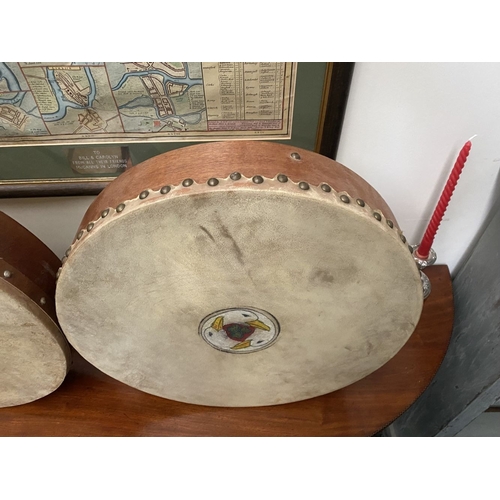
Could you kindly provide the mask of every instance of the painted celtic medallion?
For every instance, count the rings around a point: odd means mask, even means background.
[[[201,322],[199,328],[199,333],[208,344],[218,350],[234,354],[250,353],[267,348],[276,341],[280,330],[278,321],[269,312],[254,308],[246,307],[244,308],[234,308],[219,310],[205,317]]]

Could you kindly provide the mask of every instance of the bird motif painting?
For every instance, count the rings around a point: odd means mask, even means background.
[[[203,321],[202,335],[208,343],[220,350],[229,351],[243,351],[249,349],[253,351],[267,346],[277,337],[278,329],[276,320],[271,320],[268,315],[256,310],[248,308],[242,309],[237,308],[218,311]]]

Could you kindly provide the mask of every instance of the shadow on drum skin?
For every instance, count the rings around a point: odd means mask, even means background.
[[[204,226],[200,225],[199,224],[199,228],[212,240],[212,242],[216,243],[216,241],[215,239],[209,231]]]
[[[217,215],[219,230],[223,238],[224,238],[230,241],[232,245],[233,252],[239,263],[243,266],[245,265],[243,254],[239,246],[229,231],[227,227],[223,224],[218,215]]]
[[[235,257],[238,262],[246,272],[248,279],[252,282],[254,286],[257,286],[252,275],[252,270],[247,268],[242,250],[229,230],[220,217],[219,213],[216,210],[212,215],[215,219],[214,224],[217,231],[223,239],[218,238],[218,242],[210,231],[204,225],[198,225],[198,226],[216,246],[221,245],[224,240],[231,245],[231,252]]]
[[[316,286],[317,284],[327,286],[336,283],[354,282],[359,275],[359,270],[355,265],[348,263],[342,266],[339,262],[339,266],[335,268],[333,273],[328,269],[316,268],[311,271],[309,281]]]
[[[335,281],[335,279],[331,272],[329,270],[316,268],[311,274],[310,281],[314,284],[318,283],[322,283],[326,285],[331,284]]]

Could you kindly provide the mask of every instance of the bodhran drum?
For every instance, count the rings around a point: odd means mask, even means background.
[[[0,213],[0,408],[14,406],[34,401],[55,391],[63,381],[68,371],[70,356],[69,346],[57,324],[54,299],[56,276],[60,261],[49,248],[25,228],[4,213]]]
[[[416,327],[424,302],[421,281],[412,253],[389,207],[371,186],[347,167],[315,153],[280,144],[252,141],[193,145],[161,155],[130,169],[110,184],[89,207],[61,269],[56,292],[57,315],[68,340],[88,361],[107,374],[142,391],[181,402],[213,406],[262,406],[293,402],[329,393],[359,380],[385,364],[400,350]]]

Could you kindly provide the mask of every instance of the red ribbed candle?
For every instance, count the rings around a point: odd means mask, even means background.
[[[415,251],[417,257],[424,260],[428,258],[430,250],[438,229],[460,176],[470,151],[472,145],[470,139],[464,145],[460,152],[435,209],[431,219],[424,234],[422,241]]]

